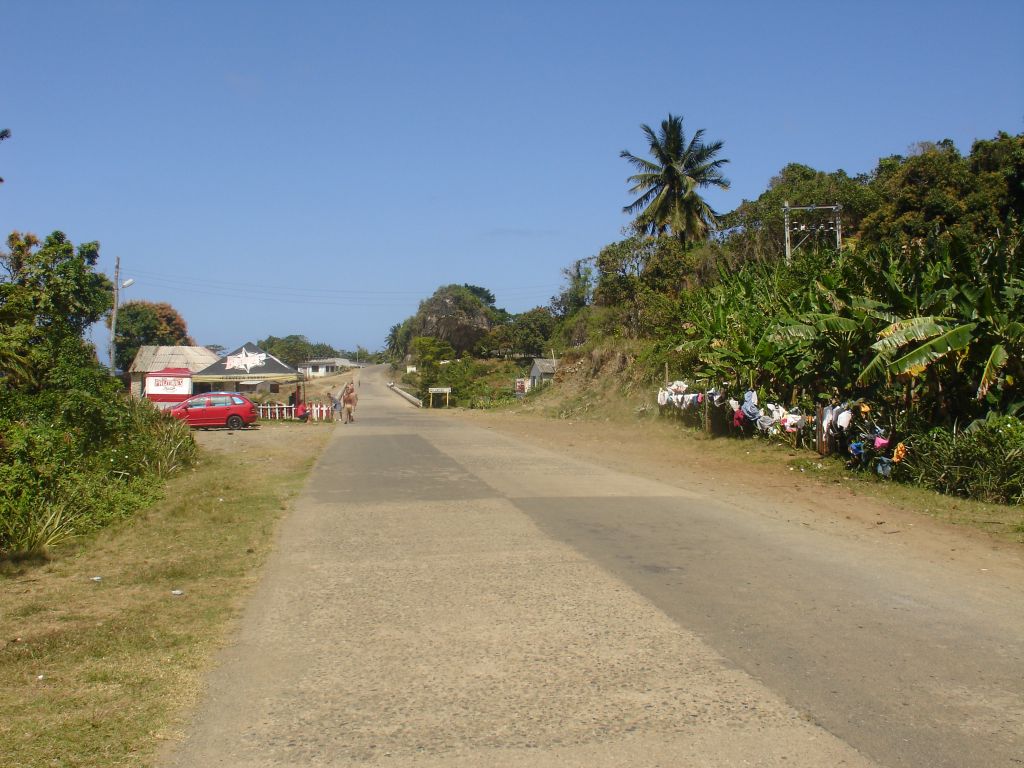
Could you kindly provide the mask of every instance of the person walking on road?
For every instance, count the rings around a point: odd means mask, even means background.
[[[358,401],[358,396],[355,388],[350,381],[346,386],[341,399],[343,411],[343,422],[346,423],[354,422],[354,411]]]

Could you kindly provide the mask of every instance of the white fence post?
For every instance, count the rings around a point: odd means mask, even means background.
[[[296,406],[292,405],[270,404],[258,404],[257,409],[259,418],[265,420],[291,420],[295,419]],[[307,405],[307,412],[311,421],[333,421],[333,405],[315,402]]]

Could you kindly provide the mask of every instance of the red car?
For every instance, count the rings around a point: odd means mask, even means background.
[[[218,427],[225,426],[230,429],[240,429],[253,423],[257,418],[256,408],[250,400],[239,393],[227,392],[211,392],[193,396],[172,408],[170,412],[173,417],[183,420],[193,427]]]

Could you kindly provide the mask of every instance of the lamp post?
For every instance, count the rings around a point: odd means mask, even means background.
[[[120,281],[119,272],[120,260],[118,256],[115,261],[115,269],[113,291],[113,302],[108,350],[109,356],[109,365],[112,375],[116,370],[115,364],[116,336],[116,325],[119,300],[119,291],[134,284],[134,279],[128,279],[123,282]]]

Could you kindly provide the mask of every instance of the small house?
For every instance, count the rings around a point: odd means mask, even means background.
[[[553,381],[555,373],[558,367],[559,359],[553,358],[534,358],[529,377],[530,381],[530,389],[545,385]]]
[[[140,347],[128,370],[130,381],[129,388],[132,395],[140,398],[146,395],[148,374],[157,374],[171,369],[178,374],[176,378],[183,378],[182,371],[189,374],[188,381],[177,382],[172,388],[175,395],[180,394],[181,390],[187,387],[186,397],[192,393],[190,375],[217,361],[220,357],[209,349],[199,346],[146,346]],[[163,382],[170,387],[170,381]]]

